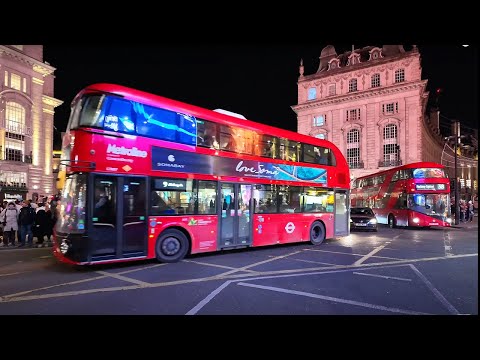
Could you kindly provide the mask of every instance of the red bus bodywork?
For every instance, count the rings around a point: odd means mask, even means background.
[[[192,254],[246,246],[252,247],[304,241],[312,241],[312,231],[324,230],[321,241],[339,236],[348,235],[348,218],[346,232],[342,232],[342,226],[335,227],[336,212],[341,210],[341,206],[335,203],[335,210],[327,212],[263,213],[254,213],[255,201],[243,213],[251,223],[251,235],[246,244],[239,243],[228,246],[219,242],[222,230],[221,222],[226,218],[222,208],[211,214],[174,214],[166,216],[154,215],[147,208],[146,219],[138,218],[138,222],[145,222],[145,233],[137,235],[146,237],[144,250],[135,255],[124,256],[118,243],[109,256],[95,258],[91,251],[92,221],[93,197],[91,177],[132,178],[144,179],[148,185],[156,178],[185,180],[212,181],[240,186],[251,186],[251,192],[255,186],[268,185],[323,188],[331,190],[337,199],[337,191],[341,191],[340,199],[345,197],[348,205],[349,183],[349,169],[346,161],[339,149],[331,142],[231,116],[133,89],[111,84],[96,84],[83,89],[72,102],[72,108],[82,96],[90,94],[101,94],[117,96],[130,101],[173,111],[220,124],[245,129],[260,134],[264,134],[330,149],[336,160],[335,166],[301,163],[221,150],[189,145],[131,134],[121,133],[102,128],[83,126],[71,128],[70,123],[63,140],[62,161],[67,164],[67,175],[80,174],[86,177],[83,215],[85,219],[78,234],[57,230],[54,249],[55,256],[61,261],[73,264],[94,264],[158,258],[158,242],[162,235],[173,229],[178,230],[189,241],[188,253]],[[173,154],[202,159],[207,157],[210,161],[237,162],[236,172],[216,174],[201,171],[192,173],[159,170],[155,168],[155,151],[162,153],[168,151]],[[241,164],[249,162],[277,166],[305,167],[326,170],[326,180],[320,183],[307,180],[283,180],[254,176],[259,171]],[[72,248],[73,243],[79,244],[83,255],[77,256]],[[236,209],[232,214],[239,216],[240,210]],[[126,180],[118,181],[125,188]],[[63,206],[69,206],[63,198]]]
[[[450,209],[450,182],[443,171],[444,166],[440,164],[431,162],[417,162],[393,168],[370,175],[357,178],[352,185],[350,202],[352,207],[359,206],[367,206],[372,208],[376,216],[378,223],[387,224],[391,227],[397,226],[428,227],[443,226],[447,227],[451,226]],[[426,198],[430,200],[437,199],[441,204],[426,203],[422,206],[416,206],[415,202],[417,198],[424,199]],[[415,171],[422,175],[428,168],[432,170],[434,175],[413,177]]]

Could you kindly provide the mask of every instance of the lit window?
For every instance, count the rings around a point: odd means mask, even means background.
[[[399,147],[397,143],[397,126],[393,124],[389,124],[385,126],[383,133],[383,150],[384,166],[397,166],[400,159],[400,151]]]
[[[10,87],[12,88],[20,91],[21,89],[21,78],[19,75],[12,73],[11,76],[11,82]]]
[[[24,78],[23,79],[23,92],[25,92],[26,94],[27,90],[27,82],[26,80],[28,79]]]
[[[9,86],[9,75],[8,71],[5,71],[4,76],[4,84],[5,86]]]
[[[325,123],[326,116],[324,115],[321,115],[313,117],[313,126],[323,126]]]
[[[311,100],[316,99],[316,88],[314,87],[308,89],[308,100]]]
[[[378,74],[373,74],[371,80],[371,86],[372,88],[377,87],[381,86],[380,85],[380,74],[376,73]]]
[[[322,133],[315,135],[315,137],[323,140],[326,139],[326,134]]]

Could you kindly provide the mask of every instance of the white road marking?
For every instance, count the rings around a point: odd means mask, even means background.
[[[381,278],[397,280],[404,281],[412,281],[411,279],[405,278],[394,277],[390,276],[386,276],[382,275],[365,273],[353,272],[353,274],[366,276],[377,277]]]
[[[405,260],[363,264],[358,266],[352,265],[342,265],[323,267],[317,267],[298,269],[292,269],[258,272],[263,276],[259,278],[257,274],[232,274],[225,277],[221,274],[209,277],[202,278],[177,280],[168,282],[152,283],[149,287],[161,287],[220,280],[231,279],[250,280],[282,277],[299,276],[321,274],[325,274],[335,272],[345,272],[361,268],[388,268],[407,265],[411,263],[444,260],[469,257],[478,257],[478,253],[466,254],[453,255],[449,257],[434,257],[415,259],[407,259]],[[0,303],[4,302],[25,301],[72,296],[105,292],[109,292],[141,289],[143,287],[136,285],[117,287],[91,289],[76,291],[72,291],[40,295],[20,296],[35,291],[84,282],[92,281],[92,280],[104,278],[106,276],[99,276],[99,277],[80,280],[26,291],[19,293],[2,296],[0,296]]]
[[[265,260],[255,263],[239,268],[217,275],[218,276],[224,276],[232,274],[236,272],[243,271],[252,267],[256,266],[270,262],[280,259],[288,257],[302,252],[303,251],[297,251],[284,255],[278,256]]]
[[[379,305],[338,298],[309,293],[301,291],[292,290],[275,287],[252,284],[241,282],[239,282],[238,285],[256,288],[278,292],[283,293],[308,297],[318,299],[324,300],[336,303],[341,303],[356,306],[364,307],[382,311],[413,315],[433,315],[426,313],[413,311],[396,308],[387,307]]]
[[[184,260],[182,261],[187,262],[201,265],[215,267],[226,269],[235,270],[239,270],[239,269],[234,267],[216,264],[211,263],[207,263],[196,261],[188,260]],[[258,271],[250,270],[246,269],[248,270],[240,270],[243,271],[254,273],[258,273]]]
[[[441,294],[427,278],[412,264],[408,264],[412,269],[433,293],[438,300],[448,309],[451,314],[459,315],[460,314],[458,310]]]
[[[0,274],[0,277],[15,275],[25,273],[27,272],[16,272],[12,273]]]
[[[231,283],[233,282],[231,280],[224,283],[216,289],[213,291],[205,298],[185,314],[186,315],[194,315],[206,305],[218,294]]]
[[[386,245],[383,245],[379,246],[373,250],[368,254],[364,256],[355,262],[354,261],[354,265],[360,265],[365,261],[371,257],[375,254],[383,249]]]
[[[106,277],[110,277],[118,279],[124,281],[132,283],[143,286],[143,287],[147,287],[151,286],[151,283],[145,282],[140,280],[134,279],[114,273],[111,273],[103,271],[98,271],[96,272],[102,275],[105,275]]]
[[[366,255],[362,254],[354,253],[349,253],[337,251],[322,250],[316,249],[306,249],[304,250],[310,251],[321,252],[338,254],[355,256],[359,256],[362,257]],[[402,258],[397,258],[384,256],[379,256],[377,255],[372,257],[385,259],[400,260],[406,260]],[[384,249],[389,249],[385,247],[384,247]]]

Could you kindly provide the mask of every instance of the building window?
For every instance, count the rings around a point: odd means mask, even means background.
[[[398,102],[394,102],[396,103],[392,103],[382,104],[382,113],[385,114],[391,114],[398,113]]]
[[[4,76],[4,85],[8,87],[9,85],[9,75],[8,71],[5,71]]]
[[[21,76],[20,76],[16,74],[12,73],[11,76],[10,83],[10,87],[16,90],[22,91],[21,90],[21,80],[22,80]]]
[[[328,88],[328,95],[331,96],[336,95],[336,85],[334,84],[330,84]]]
[[[27,174],[23,172],[21,172],[5,171],[0,173],[0,186],[7,186],[22,187],[26,187],[26,184]]]
[[[380,85],[380,74],[376,73],[378,74],[373,74],[371,80],[371,86],[372,88],[379,87]]]
[[[400,165],[400,149],[397,143],[398,139],[397,126],[393,124],[389,124],[385,126],[383,133],[383,166],[395,166]]]
[[[395,71],[395,83],[397,83],[405,81],[405,70],[403,69],[399,69]]]
[[[322,140],[326,139],[326,134],[322,133],[315,135],[315,138],[322,139]]]
[[[326,119],[326,115],[321,115],[317,116],[314,116],[313,119],[313,126],[323,126],[325,123]]]
[[[346,121],[356,121],[360,120],[360,109],[358,108],[359,109],[355,109],[347,110],[346,113]]]
[[[4,148],[0,157],[2,159],[13,161],[25,161],[24,155],[25,153],[25,136],[24,138],[25,130],[25,108],[19,104],[14,102],[6,102],[5,123],[5,129]]]
[[[23,78],[23,92],[26,93],[27,91],[27,79],[25,78]]]
[[[360,131],[357,129],[351,129],[347,134],[347,161],[350,168],[361,168],[360,153]]]
[[[357,79],[351,79],[349,82],[349,92],[352,92],[357,91]]]
[[[314,87],[308,89],[308,100],[311,100],[316,99],[316,88]]]

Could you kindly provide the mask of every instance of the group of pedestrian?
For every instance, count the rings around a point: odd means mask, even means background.
[[[39,202],[35,203],[31,200],[26,200],[4,201],[0,206],[0,234],[3,239],[0,243],[0,247],[42,247],[51,246],[54,226],[56,222],[56,214],[55,209],[52,209],[46,198],[40,198]],[[34,245],[34,238],[38,241]]]
[[[472,222],[474,217],[474,208],[473,201],[471,200],[467,202],[466,200],[462,199],[461,199],[459,204],[460,210],[460,221],[463,222]]]

